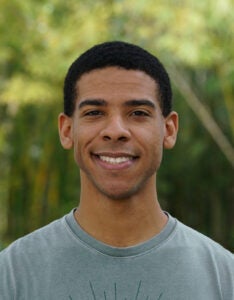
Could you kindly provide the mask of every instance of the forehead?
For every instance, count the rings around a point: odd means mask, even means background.
[[[77,99],[78,101],[84,98],[90,98],[96,97],[98,98],[113,97],[117,96],[123,98],[149,98],[153,100],[157,98],[157,94],[158,87],[154,79],[142,71],[136,70],[128,70],[118,67],[105,67],[107,68],[91,70],[91,72],[83,74],[76,84]]]

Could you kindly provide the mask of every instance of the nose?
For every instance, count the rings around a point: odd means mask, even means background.
[[[126,122],[119,116],[111,116],[105,123],[101,132],[101,136],[103,140],[120,141],[128,141],[130,137],[130,132],[128,127],[127,126]]]

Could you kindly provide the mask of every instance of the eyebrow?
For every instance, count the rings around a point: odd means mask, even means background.
[[[156,108],[155,103],[147,99],[131,99],[133,100],[129,100],[124,103],[124,106],[130,106],[134,107],[141,106],[147,106],[155,109]],[[87,99],[82,101],[81,101],[78,106],[79,110],[80,109],[85,106],[106,106],[109,104],[103,99]]]
[[[124,105],[129,106],[137,107],[138,106],[148,106],[155,109],[156,107],[154,103],[154,102],[151,101],[147,99],[132,99],[134,100],[129,100],[124,103]]]
[[[101,99],[88,99],[81,101],[78,106],[79,110],[80,109],[85,106],[107,106],[107,102],[105,100]]]

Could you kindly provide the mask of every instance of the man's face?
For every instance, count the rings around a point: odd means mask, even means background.
[[[161,163],[163,147],[170,148],[175,144],[177,125],[177,116],[174,112],[166,118],[163,117],[160,108],[156,83],[151,77],[141,71],[127,70],[115,67],[109,67],[102,69],[94,70],[82,76],[77,83],[77,96],[74,114],[71,118],[64,115],[60,116],[60,135],[68,138],[61,142],[65,148],[73,147],[75,160],[81,170],[81,182],[97,193],[113,199],[124,199],[141,192],[150,185],[155,185],[155,174]]]

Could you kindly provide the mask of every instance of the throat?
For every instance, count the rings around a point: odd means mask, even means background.
[[[146,241],[150,239],[160,232],[163,229],[167,222],[167,217],[156,202],[155,202],[152,209],[137,209],[128,204],[123,205],[116,207],[110,211],[106,209],[91,211],[93,210],[85,211],[81,203],[79,207],[75,212],[74,215],[77,222],[85,232],[94,238],[108,245],[115,247],[130,247]]]

